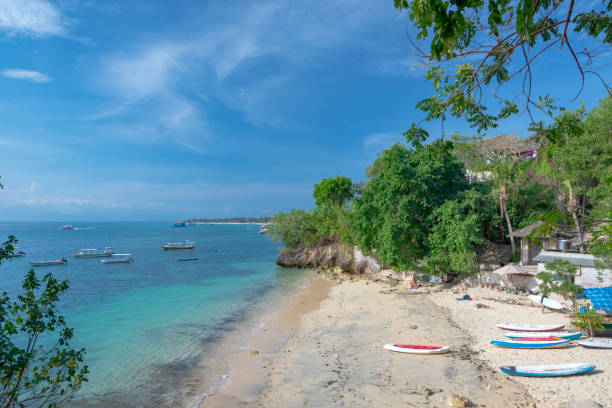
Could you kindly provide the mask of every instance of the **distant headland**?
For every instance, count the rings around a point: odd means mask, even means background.
[[[185,221],[198,224],[206,224],[204,223],[213,224],[266,224],[270,223],[271,217],[232,217],[230,218],[222,218],[200,219],[189,219]]]

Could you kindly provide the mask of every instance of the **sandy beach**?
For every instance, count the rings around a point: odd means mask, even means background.
[[[345,277],[346,280],[314,279],[308,288],[266,318],[265,324],[251,335],[248,348],[234,348],[227,362],[232,368],[229,385],[202,402],[201,407],[439,407],[450,406],[450,396],[458,396],[476,407],[554,407],[583,405],[562,405],[586,399],[594,400],[605,407],[612,406],[610,398],[612,361],[604,350],[590,350],[574,345],[566,349],[544,350],[516,350],[500,349],[489,345],[490,340],[503,338],[503,332],[494,325],[504,321],[543,323],[568,322],[561,314],[543,313],[536,307],[505,304],[492,299],[520,299],[516,296],[485,289],[470,289],[471,302],[456,301],[457,294],[434,287],[412,290],[403,284],[393,287],[383,283]],[[595,362],[598,369],[591,375],[549,379],[533,379],[507,376],[498,370],[499,365],[531,363],[578,362]],[[422,356],[390,352],[382,348],[384,343],[451,345],[451,354]],[[489,308],[476,308],[477,303],[485,304]]]

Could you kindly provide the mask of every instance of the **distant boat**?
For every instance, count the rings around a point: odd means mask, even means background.
[[[178,259],[178,261],[197,261],[198,259],[197,257],[193,257],[191,258],[186,258]]]
[[[105,247],[104,250],[92,249],[82,249],[77,253],[73,255],[74,257],[83,258],[107,257],[112,256],[113,252],[111,247]]]
[[[191,241],[187,240],[183,243],[168,243],[162,246],[162,249],[167,250],[175,250],[190,249],[194,249],[195,247],[194,243]]]
[[[174,221],[173,227],[187,227],[188,225],[188,223],[183,221],[176,221],[175,223]]]
[[[63,226],[58,229],[65,231],[74,230],[75,228],[71,225],[65,225]]]
[[[63,257],[57,260],[48,261],[32,262],[28,262],[33,266],[44,266],[57,265],[66,264],[67,260]]]
[[[267,225],[265,225],[261,227],[259,231],[259,234],[266,234],[268,230],[268,229]]]
[[[130,263],[135,261],[131,258],[132,254],[113,254],[109,257],[100,261],[100,262],[105,264],[122,263]]]
[[[25,252],[20,250],[18,251],[19,248],[18,247],[14,247],[13,251],[9,252],[8,255],[9,258],[20,257],[25,256],[26,254]]]

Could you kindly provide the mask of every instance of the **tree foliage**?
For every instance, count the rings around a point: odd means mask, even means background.
[[[378,159],[379,172],[363,188],[361,198],[355,199],[351,223],[355,240],[361,250],[370,253],[375,253],[380,261],[396,269],[405,270],[414,265],[427,254],[427,238],[433,222],[432,214],[436,208],[465,188],[464,170],[462,164],[452,153],[452,144],[443,142],[410,150],[398,144],[384,151]]]
[[[329,204],[340,206],[351,198],[353,198],[352,183],[350,178],[346,177],[334,176],[336,177],[324,178],[318,183],[314,185],[313,196],[315,199],[315,204],[318,206]]]
[[[415,1],[394,0],[395,7],[406,12],[416,30],[416,38],[411,41],[416,54],[424,64],[430,66],[425,78],[433,83],[434,95],[419,102],[416,107],[425,113],[425,121],[439,119],[444,120],[450,116],[464,119],[479,132],[496,127],[499,121],[521,111],[515,98],[503,98],[497,90],[515,78],[522,92],[521,105],[531,114],[531,109],[540,109],[550,114],[552,99],[546,95],[532,96],[534,61],[555,44],[565,50],[568,60],[576,65],[581,84],[578,94],[583,90],[585,75],[592,75],[602,81],[604,89],[609,89],[602,77],[589,67],[598,54],[592,46],[598,42],[608,45],[612,43],[612,2],[604,0],[600,4],[570,0],[519,1],[497,0],[468,0],[464,1],[448,0]],[[410,142],[420,144],[430,135],[419,124],[413,124],[405,135]],[[482,96],[489,91],[494,94],[499,104],[497,110],[491,114]],[[579,53],[575,47],[582,37],[591,39],[590,47],[580,43]],[[445,70],[450,63],[456,64],[451,73]],[[460,62],[465,59],[476,59],[476,62]]]
[[[87,379],[88,367],[83,362],[85,353],[84,349],[73,349],[70,343],[74,334],[73,329],[68,327],[64,318],[59,313],[57,305],[60,298],[68,289],[68,281],[59,281],[50,273],[45,275],[41,282],[33,270],[29,270],[22,283],[23,294],[18,295],[16,300],[11,300],[6,292],[0,295],[0,406],[4,408],[21,407],[55,407],[71,398]],[[14,237],[10,237],[3,245],[0,251],[0,261],[13,251]]]
[[[541,282],[539,286],[540,291],[543,295],[548,296],[552,293],[558,294],[565,299],[571,299],[574,312],[577,308],[577,296],[583,292],[582,287],[574,283],[575,278],[578,268],[578,266],[566,260],[561,259],[557,259],[546,264],[546,271],[540,272],[536,276]]]

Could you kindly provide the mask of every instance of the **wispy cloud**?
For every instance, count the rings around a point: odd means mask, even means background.
[[[6,77],[14,79],[26,80],[32,82],[43,83],[51,81],[51,78],[47,75],[37,71],[20,69],[6,69],[0,73]]]
[[[48,1],[44,0],[0,0],[0,30],[6,31],[10,35],[23,35],[39,37],[48,36],[56,36],[65,34],[65,28],[60,11],[55,5]]]
[[[401,132],[391,132],[387,133],[376,133],[368,135],[363,141],[364,148],[368,149],[368,150],[376,148],[377,149],[389,147],[395,143],[400,142],[403,138]]]

